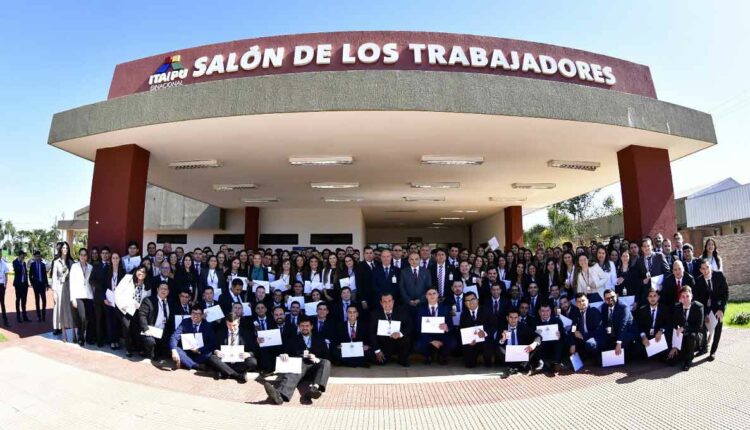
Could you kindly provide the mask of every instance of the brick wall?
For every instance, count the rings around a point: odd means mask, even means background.
[[[722,259],[723,271],[727,279],[729,285],[740,284],[750,284],[750,258],[747,251],[750,250],[750,233],[744,233],[742,234],[736,234],[717,236],[710,236],[717,244],[718,252]]]

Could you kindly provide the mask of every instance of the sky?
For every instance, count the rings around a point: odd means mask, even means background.
[[[18,229],[45,228],[89,203],[93,163],[46,145],[52,114],[105,99],[116,63],[205,44],[272,35],[351,30],[399,30],[465,33],[526,40],[575,48],[649,65],[659,99],[713,114],[719,145],[672,163],[674,189],[678,191],[732,177],[742,183],[750,182],[749,155],[746,136],[750,117],[750,55],[750,32],[745,30],[750,12],[749,1],[611,1],[591,2],[447,1],[309,2],[261,1],[216,2],[22,1],[5,0],[0,15],[0,83],[0,193],[5,197],[0,205],[0,219],[13,221]],[[544,210],[525,216],[525,227],[545,220]],[[619,184],[605,188],[603,194],[611,194],[620,202]]]

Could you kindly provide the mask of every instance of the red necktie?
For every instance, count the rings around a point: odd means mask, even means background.
[[[678,279],[676,283],[676,297],[679,299],[680,294],[681,290],[681,280]]]
[[[354,340],[356,336],[355,326],[350,326],[351,331],[350,332],[350,336],[351,340]]]

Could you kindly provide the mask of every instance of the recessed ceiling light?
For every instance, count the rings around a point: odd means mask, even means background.
[[[440,202],[445,201],[445,196],[406,196],[402,198],[408,202]]]
[[[490,195],[489,200],[495,202],[521,202],[526,201],[526,197],[509,197],[495,196],[491,196]]]
[[[453,210],[450,212],[455,213],[477,213],[480,211],[476,210]]]
[[[314,182],[310,184],[312,188],[323,189],[343,189],[358,188],[360,183],[356,182]]]
[[[432,225],[440,226],[441,225],[445,225],[445,223],[439,222],[433,222]]]
[[[463,220],[466,218],[462,217],[442,217],[439,219],[444,220]]]
[[[199,160],[183,161],[171,162],[167,165],[171,168],[178,170],[198,169],[205,168],[217,168],[223,166],[220,162],[214,159],[210,160]]]
[[[415,213],[418,211],[415,209],[397,209],[395,210],[386,210],[383,212],[392,213]]]
[[[242,201],[244,203],[270,203],[277,202],[280,200],[276,197],[260,197],[256,198],[243,198]]]
[[[552,189],[556,187],[556,184],[552,183],[514,183],[510,186],[515,189]]]
[[[470,156],[466,157],[462,156],[449,156],[427,155],[421,157],[421,164],[438,165],[481,165],[484,161],[484,157],[478,156]]]
[[[330,203],[335,203],[356,202],[360,202],[364,200],[364,198],[362,197],[351,197],[340,196],[336,197],[324,197],[322,198],[325,202]]]
[[[227,191],[240,190],[255,189],[257,184],[247,183],[249,184],[217,184],[213,185],[214,191]]]
[[[461,183],[457,182],[411,182],[410,184],[412,188],[431,189],[444,189],[459,188]]]
[[[555,160],[551,160],[546,164],[550,167],[589,171],[595,171],[602,164],[598,162],[582,161],[573,161]]]
[[[353,157],[349,156],[325,156],[321,157],[290,157],[289,160],[290,164],[304,166],[325,166],[348,165],[353,163]]]
[[[429,226],[426,228],[431,229],[444,229],[447,227],[439,226]]]

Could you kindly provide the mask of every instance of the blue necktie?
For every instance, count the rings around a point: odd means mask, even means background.
[[[511,345],[517,345],[516,329],[512,327],[511,332]]]

